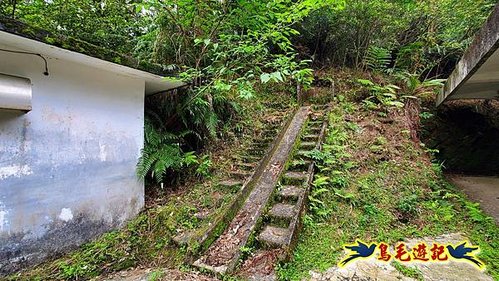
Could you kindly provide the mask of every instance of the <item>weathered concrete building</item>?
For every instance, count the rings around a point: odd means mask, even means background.
[[[53,254],[68,250],[108,230],[121,226],[140,211],[144,204],[144,185],[135,177],[135,168],[143,143],[144,95],[177,87],[179,82],[166,82],[160,74],[165,72],[161,69],[146,65],[74,39],[63,44],[42,31],[31,32],[27,35],[18,33],[28,27],[19,28],[18,24],[3,19],[0,23],[0,276],[18,269],[25,265],[36,263]],[[45,72],[45,60],[48,65],[48,76]],[[122,64],[105,61],[109,58]],[[94,53],[99,53],[100,58],[92,57]],[[143,70],[154,69],[152,73]]]

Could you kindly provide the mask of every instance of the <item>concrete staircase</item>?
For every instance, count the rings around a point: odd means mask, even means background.
[[[256,143],[253,150],[249,150],[249,154],[242,157],[243,161],[237,162],[238,170],[231,173],[231,179],[221,183],[228,185],[242,184],[242,191],[239,197],[240,204],[234,204],[230,212],[236,214],[220,236],[214,240],[200,257],[193,262],[194,266],[220,274],[232,273],[242,258],[241,249],[256,238],[257,244],[262,250],[269,249],[282,249],[285,254],[281,258],[288,256],[294,245],[300,226],[302,214],[306,211],[306,201],[309,189],[313,176],[314,164],[311,158],[311,151],[321,148],[320,144],[326,128],[327,123],[325,119],[327,107],[300,107],[279,134],[277,131],[267,133],[261,142]],[[273,137],[278,136],[272,141],[271,149],[264,150]],[[253,161],[262,156],[263,160],[259,162]],[[257,280],[259,275],[255,274]]]
[[[257,238],[261,245],[267,248],[280,248],[284,250],[285,257],[290,254],[294,245],[301,222],[301,216],[306,212],[306,201],[311,183],[313,179],[314,165],[311,154],[314,149],[320,150],[322,138],[326,129],[327,123],[325,119],[326,113],[324,108],[321,110],[314,110],[299,142],[296,152],[291,155],[288,167],[284,172],[281,179],[282,185],[277,187],[273,203],[268,209],[266,214],[267,222],[263,227]]]
[[[273,110],[271,117],[265,124],[261,131],[253,136],[250,142],[240,146],[240,148],[231,158],[233,165],[227,172],[227,176],[220,179],[216,184],[223,189],[231,192],[236,193],[234,198],[228,205],[225,212],[220,214],[212,220],[206,228],[194,231],[182,232],[173,238],[174,242],[180,246],[195,245],[198,249],[188,249],[187,262],[192,263],[192,260],[198,255],[199,248],[202,252],[213,242],[212,240],[221,234],[220,229],[223,231],[234,217],[236,212],[244,202],[252,188],[252,184],[256,178],[262,162],[267,162],[268,157],[274,149],[281,129],[287,125],[291,119],[293,111],[279,104],[271,104],[267,106]]]
[[[233,185],[237,182],[239,187],[242,187],[253,175],[257,167],[269,152],[272,148],[272,145],[275,140],[275,136],[278,135],[281,128],[287,116],[288,115],[284,112],[280,114],[274,114],[275,119],[268,123],[265,128],[259,136],[255,137],[248,147],[245,147],[242,154],[234,155],[232,158],[234,164],[233,167],[229,173],[229,179],[221,181],[219,185]]]

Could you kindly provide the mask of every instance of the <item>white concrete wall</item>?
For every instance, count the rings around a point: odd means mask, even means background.
[[[39,57],[0,52],[0,73],[30,78],[33,85],[32,111],[26,114],[0,110],[0,276],[21,266],[39,261],[52,253],[66,250],[112,228],[118,227],[139,212],[144,203],[144,186],[136,179],[135,168],[143,143],[143,127],[144,81],[65,61],[48,58],[50,76],[43,76],[43,62]],[[11,49],[0,44],[1,48]]]

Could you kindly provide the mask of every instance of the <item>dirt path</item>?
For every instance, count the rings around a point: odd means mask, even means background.
[[[488,177],[472,176],[452,175],[448,175],[449,181],[459,188],[470,197],[473,201],[479,202],[484,211],[490,215],[495,219],[497,224],[499,224],[499,177]]]

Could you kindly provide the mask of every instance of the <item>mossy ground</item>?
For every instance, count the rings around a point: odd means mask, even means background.
[[[411,121],[405,109],[391,108],[382,114],[359,103],[359,89],[352,88],[354,79],[347,77],[338,85],[346,87],[342,94],[332,97],[332,89],[319,89],[316,93],[319,99],[334,99],[334,108],[330,115],[330,122],[318,172],[315,177],[314,188],[311,193],[309,212],[304,219],[304,227],[291,262],[279,264],[278,275],[281,280],[299,280],[309,276],[309,270],[320,271],[336,266],[343,252],[343,245],[353,243],[357,238],[366,241],[394,243],[406,238],[419,237],[432,237],[447,233],[463,232],[473,244],[481,247],[480,257],[486,264],[488,273],[499,280],[499,228],[492,219],[483,213],[477,204],[470,202],[464,194],[445,181],[440,164],[432,160],[432,151],[419,142],[415,142],[411,130]],[[404,267],[396,267],[403,273],[419,278],[417,272],[409,271]]]

